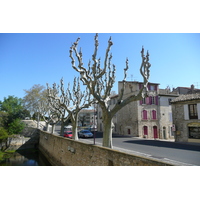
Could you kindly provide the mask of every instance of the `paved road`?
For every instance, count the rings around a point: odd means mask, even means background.
[[[167,162],[175,165],[186,166],[193,166],[195,165],[200,166],[200,143],[199,145],[195,145],[179,143],[174,142],[170,141],[165,141],[146,139],[139,138],[126,136],[122,136],[114,135],[113,138],[113,148],[117,150],[137,155],[147,157],[161,161]],[[102,144],[102,133],[96,133],[95,144],[101,146]],[[82,141],[90,143],[94,143],[94,139],[92,138],[90,139],[79,139]]]

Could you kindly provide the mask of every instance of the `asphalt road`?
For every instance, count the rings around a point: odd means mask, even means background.
[[[113,135],[113,148],[117,150],[137,155],[147,157],[161,161],[167,162],[173,164],[173,165],[184,166],[196,166],[194,165],[200,166],[200,144],[198,145],[179,143],[169,141],[165,141],[146,139],[139,138],[135,137],[125,136]],[[102,145],[102,133],[96,133],[95,141],[95,145]],[[82,141],[93,144],[94,142],[94,138],[89,138],[91,139],[79,139]]]

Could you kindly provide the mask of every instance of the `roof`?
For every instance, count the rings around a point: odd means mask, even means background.
[[[200,93],[197,93],[193,94],[189,94],[181,95],[170,102],[172,103],[185,101],[192,100],[200,100]]]
[[[125,81],[126,84],[127,83],[143,83],[145,82],[133,81]],[[148,82],[149,85],[160,85],[160,83],[156,83]],[[123,83],[124,81],[118,81],[118,83]]]

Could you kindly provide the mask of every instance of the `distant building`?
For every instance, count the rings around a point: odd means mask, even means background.
[[[173,93],[182,94],[191,94],[200,93],[200,89],[196,89],[192,83],[191,87],[181,87],[173,88],[173,92],[172,90]]]
[[[175,126],[174,129],[175,137],[175,141],[180,142],[200,142],[200,93],[195,93],[197,94],[192,93],[194,94],[189,94],[181,95],[175,99],[171,101],[172,107],[173,118],[173,122]]]
[[[97,119],[96,112],[94,112],[94,109],[84,109],[82,110],[81,110],[78,116],[78,125],[81,127],[85,126],[89,128],[90,127],[97,126]]]

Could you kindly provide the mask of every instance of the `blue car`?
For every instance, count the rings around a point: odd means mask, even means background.
[[[88,130],[83,130],[79,132],[78,135],[79,137],[84,138],[92,138],[93,137],[93,133],[92,133]]]

